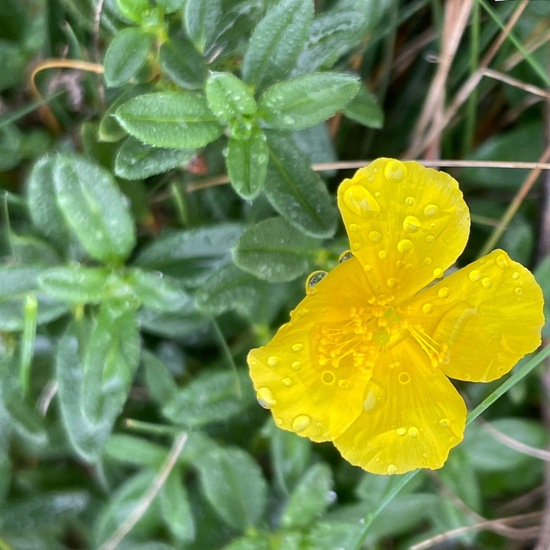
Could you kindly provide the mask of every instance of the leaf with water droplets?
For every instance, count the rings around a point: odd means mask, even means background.
[[[305,235],[281,218],[272,218],[262,221],[245,231],[233,251],[233,258],[236,265],[242,269],[264,280],[271,282],[282,282],[292,280],[304,273],[309,267],[319,243],[316,239]]]
[[[184,168],[190,163],[196,152],[188,149],[170,149],[155,147],[145,144],[129,136],[121,146],[115,160],[115,172],[117,176],[129,180],[135,180],[148,178],[148,177],[166,172],[174,168]]]
[[[228,143],[227,166],[232,185],[239,195],[245,199],[253,199],[260,193],[263,188],[266,178],[268,159],[268,149],[264,132],[259,128],[253,130],[248,139],[242,139],[230,138]]]
[[[206,61],[203,57],[188,40],[180,38],[174,38],[162,44],[159,55],[159,63],[166,75],[179,86],[186,89],[201,89],[204,85],[207,75],[207,70]]]
[[[127,132],[143,142],[154,146],[179,149],[190,149],[202,147],[218,138],[224,130],[208,107],[205,96],[195,92],[180,91],[145,94],[134,98],[119,107],[115,114],[116,119]]]
[[[253,116],[256,112],[256,102],[250,90],[247,85],[234,75],[230,73],[222,72],[211,72],[207,80],[205,90],[208,103],[211,110],[218,119],[223,122],[229,122],[244,116]]]
[[[222,16],[222,4],[221,0],[186,0],[184,11],[184,21],[186,32],[199,52],[204,52],[214,38],[216,33],[217,27]]]
[[[367,127],[377,129],[382,128],[384,120],[384,114],[375,96],[363,86],[361,86],[358,93],[347,105],[344,110],[345,116]]]
[[[260,99],[259,107],[262,118],[275,129],[284,130],[301,130],[315,125],[331,117],[346,106],[358,92],[360,85],[356,77],[344,74],[324,72],[325,73],[314,73],[277,83],[266,90]]]
[[[87,303],[98,303],[110,297],[110,293],[107,285],[110,273],[106,268],[93,268],[67,265],[48,269],[42,272],[38,279],[38,283],[43,290],[51,296],[67,302],[86,304]]]
[[[293,139],[287,134],[270,131],[267,132],[269,153],[268,173],[265,188],[266,196],[275,209],[293,225],[308,235],[321,238],[330,238],[336,230],[336,212],[333,206],[328,192],[320,177],[311,168],[309,161],[297,148]]]
[[[312,0],[283,0],[273,4],[267,14],[256,27],[250,39],[248,49],[243,60],[243,78],[259,90],[275,82],[283,80],[292,70],[309,32],[314,10]]]
[[[54,185],[57,204],[64,217],[67,224],[91,257],[104,262],[119,262],[129,255],[135,245],[135,229],[126,199],[117,186],[111,174],[101,167],[76,155],[67,154],[57,157],[54,170]]]

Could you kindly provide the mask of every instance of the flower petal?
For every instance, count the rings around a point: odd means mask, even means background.
[[[400,474],[420,467],[434,469],[439,468],[444,464],[450,449],[462,440],[467,410],[463,400],[451,383],[438,369],[434,369],[427,358],[412,339],[408,338],[392,348],[380,354],[371,379],[366,389],[363,411],[357,419],[334,443],[346,460],[370,472],[378,474]]]
[[[537,348],[541,341],[541,329],[544,321],[542,291],[531,273],[501,250],[495,250],[490,254],[457,271],[442,281],[418,294],[408,305],[409,322],[427,335],[443,351],[441,368],[445,374],[455,379],[478,382],[486,382],[494,380],[509,372],[521,357]]]
[[[248,356],[250,373],[260,404],[271,410],[278,426],[317,441],[327,441],[339,436],[355,419],[362,409],[363,394],[370,375],[367,353],[361,353],[360,336],[353,331],[357,326],[354,316],[362,299],[372,296],[372,290],[359,262],[353,257],[339,265],[322,279],[291,314],[291,320],[280,328],[270,343],[263,347],[251,350]]]
[[[453,264],[464,248],[468,237],[470,221],[469,212],[456,182],[450,175],[427,168],[416,162],[402,162],[392,159],[380,158],[356,173],[354,177],[343,181],[338,190],[338,205],[342,214],[353,252],[373,280],[378,293],[395,295],[397,303],[414,294],[435,279],[443,276],[444,271]]]

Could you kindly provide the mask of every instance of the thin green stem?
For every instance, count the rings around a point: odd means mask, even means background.
[[[38,305],[36,297],[30,294],[25,297],[24,308],[24,323],[22,337],[21,347],[20,368],[19,372],[20,380],[20,385],[24,395],[28,395],[30,387],[30,370],[34,353],[35,338],[36,334]]]
[[[231,351],[219,326],[217,322],[214,317],[209,317],[216,337],[219,343],[223,354],[227,362],[232,370],[234,374],[235,382],[235,392],[238,399],[242,399],[242,389],[238,372],[237,367],[234,361]]]

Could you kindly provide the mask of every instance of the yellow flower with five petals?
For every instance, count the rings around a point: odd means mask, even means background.
[[[331,441],[344,458],[370,472],[381,474],[400,474],[419,467],[434,469],[442,467],[451,448],[462,441],[467,411],[464,401],[449,379],[487,383],[508,373],[520,358],[538,347],[543,319],[543,293],[530,272],[499,249],[444,278],[444,273],[456,260],[466,246],[470,224],[469,211],[456,181],[448,174],[423,167],[420,163],[380,158],[341,183],[338,192],[338,203],[348,234],[352,254],[311,288],[302,302],[291,312],[290,321],[281,327],[268,345],[250,351],[247,361],[260,404],[271,410],[277,426],[318,442]]]

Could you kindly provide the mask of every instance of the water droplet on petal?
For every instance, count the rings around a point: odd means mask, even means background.
[[[384,390],[376,383],[371,381],[367,387],[367,391],[363,403],[363,407],[366,412],[369,412],[373,410],[379,405],[383,398],[384,394]]]
[[[304,345],[301,343],[297,343],[292,345],[292,351],[297,352],[299,352],[303,350],[304,349]]]
[[[301,363],[300,361],[295,361],[291,364],[291,368],[296,371],[300,369],[302,364]]]
[[[404,219],[403,224],[403,228],[407,231],[413,233],[417,232],[420,228],[421,224],[417,217],[413,216],[408,216]]]
[[[427,266],[432,264],[432,259],[430,257],[426,257],[423,261],[423,264]]]
[[[376,243],[380,242],[382,238],[382,234],[380,232],[373,230],[374,231],[370,231],[368,237],[371,242]]]
[[[269,367],[276,367],[278,363],[278,358],[275,356],[269,356],[267,360],[267,363]]]
[[[321,378],[322,382],[327,385],[332,385],[335,381],[336,378],[333,372],[327,370],[322,373]]]
[[[481,277],[481,273],[479,270],[473,269],[469,274],[469,279],[472,281],[478,281]]]
[[[406,239],[403,239],[398,242],[397,247],[398,251],[402,253],[410,252],[413,248],[413,244],[410,240]]]
[[[352,244],[352,248],[355,252],[356,251],[360,250],[361,246],[361,243],[357,242],[355,242]]]
[[[270,389],[266,387],[262,387],[258,389],[257,396],[258,403],[265,409],[270,409],[276,405],[276,401]]]
[[[293,381],[292,380],[290,377],[286,377],[282,379],[282,383],[287,387],[291,386]]]
[[[505,254],[501,253],[497,255],[496,262],[497,266],[502,269],[506,268],[508,265],[508,259]]]
[[[357,224],[350,224],[349,226],[349,230],[352,232],[358,232],[359,228]]]
[[[293,421],[292,425],[292,429],[296,432],[298,433],[303,431],[309,427],[311,421],[308,415],[298,415]]]
[[[411,196],[410,196],[405,199],[405,203],[409,206],[414,206],[416,201],[415,202],[415,198]]]
[[[404,179],[407,174],[407,169],[403,163],[395,159],[389,160],[384,168],[384,175],[386,179],[395,181],[399,181]]]
[[[442,427],[448,427],[450,426],[450,422],[449,419],[445,418],[443,418],[439,421],[439,425]]]
[[[318,283],[327,275],[327,271],[318,270],[311,273],[306,280],[306,293],[311,292]]]
[[[395,287],[398,284],[398,280],[397,279],[392,277],[387,280],[387,286],[391,288]]]
[[[432,217],[436,215],[439,211],[439,209],[437,205],[433,204],[428,204],[424,209],[424,215],[427,217]]]
[[[435,270],[434,268],[433,274],[434,278],[439,278],[443,277],[444,271],[440,268],[436,268]]]
[[[279,426],[279,427],[283,425],[283,419],[279,417],[278,416],[275,420],[277,426]]]
[[[520,276],[520,273],[516,271],[512,275],[512,279],[514,280],[518,280]]]
[[[348,251],[344,251],[339,257],[338,264],[342,263],[352,258],[353,256],[353,252],[352,254],[351,250],[346,250]]]
[[[447,287],[443,287],[439,289],[438,294],[439,298],[444,299],[448,297],[449,295],[449,288]]]
[[[408,435],[412,438],[416,438],[418,435],[419,431],[416,427],[412,426],[413,427],[410,427],[408,431]]]
[[[481,282],[483,287],[488,289],[489,288],[492,286],[492,282],[490,278],[488,277],[484,277]]]
[[[425,242],[432,243],[435,239],[436,238],[432,235],[427,235],[425,240],[427,241]]]
[[[344,195],[344,201],[345,203],[351,211],[359,216],[363,216],[368,213],[374,211],[380,211],[381,209],[380,205],[369,191],[361,185],[352,185],[345,190]]]
[[[407,433],[407,429],[405,427],[401,427],[396,430],[397,435],[402,436],[403,436]]]
[[[523,294],[523,290],[521,288],[517,287],[516,287],[514,291],[517,296],[521,296]]]
[[[411,378],[409,374],[406,372],[401,372],[398,376],[398,380],[400,384],[405,385],[409,383]]]
[[[426,314],[430,314],[433,310],[433,307],[431,303],[425,303],[422,307],[422,312]]]
[[[379,259],[383,260],[387,259],[387,251],[385,250],[380,250],[378,253],[378,255]]]
[[[387,468],[387,471],[388,475],[393,475],[397,473],[397,467],[393,464],[389,464]]]

